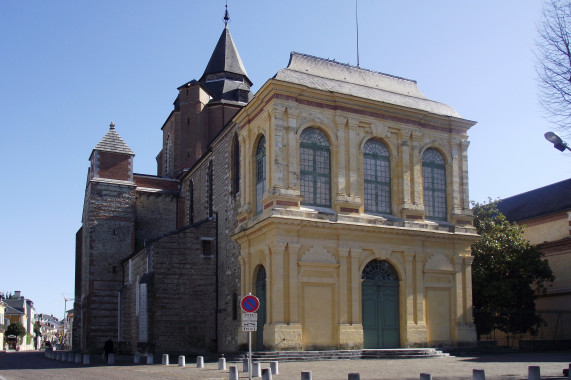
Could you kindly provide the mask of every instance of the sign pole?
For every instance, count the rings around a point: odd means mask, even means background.
[[[248,292],[248,295],[242,298],[240,304],[243,312],[242,317],[242,330],[248,332],[248,368],[249,380],[253,379],[252,378],[252,337],[251,335],[252,331],[257,331],[257,316],[256,312],[260,305],[259,299]]]
[[[248,364],[249,380],[252,380],[252,359],[251,361],[252,356],[251,339],[252,332],[250,331],[248,331],[248,345],[249,347]]]

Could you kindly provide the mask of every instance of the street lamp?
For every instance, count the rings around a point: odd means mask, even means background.
[[[566,149],[570,150],[571,152],[571,149],[566,142],[562,140],[560,136],[553,132],[545,132],[544,136],[549,142],[553,143],[554,147],[560,151],[562,152]]]

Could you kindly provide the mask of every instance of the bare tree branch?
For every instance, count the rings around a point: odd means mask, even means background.
[[[571,134],[571,0],[548,0],[544,6],[542,23],[538,26],[538,38],[536,42],[536,69],[539,85],[539,98],[548,119],[555,123],[558,129],[567,135]]]

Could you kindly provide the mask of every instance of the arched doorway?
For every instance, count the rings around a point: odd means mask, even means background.
[[[362,273],[362,319],[364,335],[364,348],[394,348],[400,346],[399,309],[399,283],[398,274],[394,267],[387,261],[383,260],[373,260],[367,264]]]
[[[263,344],[263,330],[266,320],[266,309],[267,305],[266,300],[266,272],[264,267],[260,265],[257,270],[255,286],[255,294],[260,302],[260,306],[257,312],[258,316],[257,323],[257,331],[255,335],[255,350],[260,351],[264,349]]]

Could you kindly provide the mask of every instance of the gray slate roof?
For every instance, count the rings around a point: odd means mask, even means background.
[[[118,134],[115,129],[114,123],[111,123],[109,130],[99,143],[95,146],[94,150],[106,151],[110,152],[119,153],[130,155],[136,155],[131,149]]]
[[[227,72],[244,76],[250,86],[253,84],[248,77],[246,71],[236,47],[230,34],[229,29],[225,27],[220,37],[202,77],[201,82],[206,75]]]
[[[424,111],[446,116],[460,117],[459,113],[452,108],[444,104],[430,100],[418,89],[416,81],[360,68],[331,60],[319,58],[309,55],[292,52],[290,56],[290,61],[287,68],[280,70],[273,78],[325,91],[337,92],[345,94]]]
[[[11,306],[8,304],[7,303],[5,310],[5,314],[8,315],[23,315],[24,313],[20,308],[16,308]]]
[[[513,222],[519,222],[568,210],[571,210],[571,178],[566,180],[510,197],[501,200],[498,205],[498,209],[505,215],[507,219]]]

